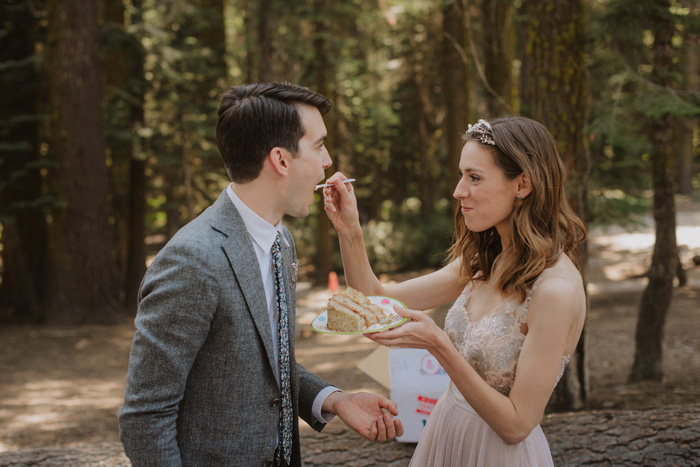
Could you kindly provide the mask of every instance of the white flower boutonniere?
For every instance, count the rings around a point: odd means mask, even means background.
[[[300,262],[298,259],[297,261],[293,262],[292,265],[293,272],[292,277],[292,281],[294,287],[296,284],[299,272]]]

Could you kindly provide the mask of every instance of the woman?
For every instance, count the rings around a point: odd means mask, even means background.
[[[548,444],[539,424],[550,396],[580,338],[587,310],[583,281],[569,255],[585,237],[585,227],[567,204],[564,189],[564,170],[551,135],[540,123],[516,116],[468,126],[459,166],[461,177],[453,195],[461,204],[456,216],[454,242],[449,251],[450,261],[443,269],[402,283],[384,286],[373,273],[366,254],[352,185],[343,183],[344,176],[337,172],[328,181],[334,185],[324,189],[325,208],[338,233],[347,283],[368,295],[387,295],[401,300],[408,308],[395,307],[398,314],[411,320],[398,328],[365,336],[382,345],[426,349],[435,356],[452,380],[448,389],[435,406],[415,451],[411,466],[553,465]],[[442,330],[422,311],[453,301]]]

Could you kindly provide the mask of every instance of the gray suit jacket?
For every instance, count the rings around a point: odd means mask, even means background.
[[[145,275],[139,294],[139,307],[130,358],[125,400],[119,414],[120,435],[127,455],[135,466],[250,466],[265,465],[274,458],[280,413],[280,392],[274,373],[275,365],[267,304],[256,256],[243,221],[225,191],[215,203],[177,233],[158,254]],[[301,465],[299,443],[298,416],[318,431],[324,427],[311,416],[314,397],[328,384],[296,364],[294,353],[295,284],[293,267],[296,257],[292,236],[285,228],[284,233],[290,246],[282,251],[289,308],[292,372],[292,393],[295,415],[293,465]]]

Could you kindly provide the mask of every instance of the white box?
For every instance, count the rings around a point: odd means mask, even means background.
[[[402,442],[417,442],[432,410],[439,397],[444,393],[449,383],[449,377],[435,358],[428,351],[421,349],[408,349],[379,347],[357,366],[390,390],[390,398],[397,403],[399,412],[398,416],[404,427],[404,435],[396,439]],[[389,377],[387,382],[387,373]]]
[[[398,404],[398,417],[402,422],[404,429],[404,434],[400,437],[395,440],[406,443],[415,443],[419,440],[431,412],[440,396],[444,393],[444,390],[432,391],[391,390],[390,398]]]

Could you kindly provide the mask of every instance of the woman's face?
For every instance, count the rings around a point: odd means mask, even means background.
[[[462,214],[465,224],[470,231],[481,232],[495,226],[502,239],[509,239],[510,220],[516,201],[521,176],[509,181],[500,167],[495,164],[491,151],[476,141],[468,141],[462,151],[459,166],[461,178],[455,189],[453,196],[460,201]]]

